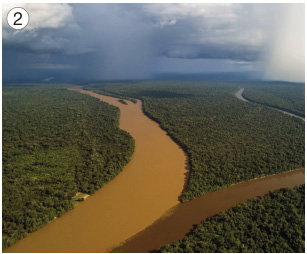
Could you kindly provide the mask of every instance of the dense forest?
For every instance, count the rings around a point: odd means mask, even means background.
[[[41,227],[56,217],[71,209],[76,202],[75,196],[77,192],[92,194],[117,175],[129,160],[134,150],[134,139],[126,132],[119,129],[119,110],[115,107],[86,95],[73,91],[68,91],[67,86],[55,85],[3,85],[3,130],[2,151],[3,165],[2,177],[3,189],[2,236],[4,248],[12,244],[21,238]]]
[[[216,190],[232,184],[263,176],[269,175],[294,169],[304,167],[305,153],[305,141],[304,121],[279,112],[263,105],[243,102],[237,99],[233,94],[243,85],[212,82],[184,82],[145,81],[133,83],[112,83],[90,84],[84,88],[101,93],[116,96],[122,96],[142,99],[145,113],[160,124],[161,128],[165,129],[168,133],[187,153],[189,157],[190,169],[188,184],[181,201],[190,200],[207,192]]]
[[[245,88],[243,96],[250,101],[273,107],[279,109],[293,113],[300,116],[305,117],[305,83],[272,82],[260,82],[254,83],[246,83],[241,85]]]
[[[288,188],[278,190],[258,199],[252,199],[245,203],[207,219],[197,226],[195,230],[182,240],[177,241],[172,244],[168,244],[161,247],[157,252],[176,253],[208,253],[219,252],[237,253],[246,252],[261,253],[265,252],[270,253],[287,253],[305,252],[305,184],[292,189]]]
[[[125,105],[129,105],[128,104],[125,100],[121,99],[118,100],[118,101],[123,104]]]

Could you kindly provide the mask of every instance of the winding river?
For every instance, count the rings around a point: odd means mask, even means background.
[[[305,121],[305,118],[295,114],[279,109],[269,106],[268,107],[281,112],[285,114],[290,115],[290,116],[298,118],[304,121]],[[236,97],[240,100],[247,102],[252,102],[248,100],[243,97],[244,88],[242,88],[238,90],[235,94]]]
[[[141,100],[135,104],[128,101],[128,105],[121,104],[118,99],[75,88],[76,91],[87,94],[120,108],[120,128],[129,132],[135,140],[135,152],[130,161],[121,173],[113,180],[84,201],[79,204],[72,210],[8,248],[4,252],[146,252],[157,248],[161,245],[181,239],[192,229],[194,225],[215,214],[230,208],[251,198],[263,195],[278,188],[294,186],[305,182],[305,173],[304,169],[297,170],[240,183],[214,192],[208,193],[194,200],[181,204],[178,199],[184,188],[187,176],[187,158],[179,146],[175,144],[165,132],[159,128],[158,124],[148,118],[143,114]]]
[[[128,101],[128,105],[121,104],[116,98],[101,95],[75,88],[82,93],[87,94],[120,108],[120,128],[129,132],[135,140],[135,151],[130,161],[118,176],[94,194],[79,204],[72,210],[33,233],[24,238],[4,251],[9,252],[106,252],[111,248],[146,228],[159,218],[168,210],[179,203],[179,197],[183,190],[187,173],[186,157],[182,149],[176,144],[171,139],[156,123],[144,115],[142,111],[142,103],[138,100],[136,104]]]
[[[293,187],[299,184],[305,184],[305,169],[299,169],[292,171],[239,183],[223,189],[205,194],[193,200],[183,203],[177,205],[170,210],[161,218],[148,228],[128,240],[118,247],[113,249],[112,252],[119,253],[119,252],[128,253],[149,252],[153,250],[158,249],[161,245],[173,242],[184,238],[187,233],[191,232],[196,225],[200,224],[203,220],[220,212],[231,208],[241,203],[245,203],[248,199],[258,197],[280,188],[289,187]]]

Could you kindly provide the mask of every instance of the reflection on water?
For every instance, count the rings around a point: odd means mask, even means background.
[[[167,243],[171,243],[177,240],[182,239],[198,224],[203,220],[220,212],[228,209],[246,201],[251,198],[255,198],[280,188],[287,187],[293,187],[296,185],[305,183],[305,170],[302,169],[292,171],[249,181],[238,184],[213,192],[208,193],[194,200],[181,204],[177,205],[171,209],[159,220],[145,230],[130,239],[122,245],[112,250],[112,252],[148,252],[152,250],[157,249],[162,245]]]

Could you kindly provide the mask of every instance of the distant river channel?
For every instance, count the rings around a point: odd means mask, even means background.
[[[135,140],[135,151],[130,161],[121,173],[113,180],[60,218],[53,221],[5,250],[5,252],[148,252],[157,248],[161,245],[181,239],[203,220],[246,201],[283,187],[292,187],[296,185],[305,183],[305,170],[301,169],[240,183],[217,191],[208,193],[196,199],[182,204],[179,200],[185,185],[187,176],[187,158],[181,148],[173,142],[166,132],[159,128],[158,124],[144,115],[142,111],[142,103],[138,100],[136,104],[127,101],[128,105],[121,104],[117,99],[77,88],[73,90],[92,96],[117,107],[120,109],[120,128],[130,133]]]

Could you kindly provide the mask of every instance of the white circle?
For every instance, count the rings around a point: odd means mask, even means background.
[[[10,10],[7,16],[7,21],[10,26],[14,29],[15,29],[19,30],[24,28],[27,25],[29,21],[29,16],[27,12],[27,11],[22,8],[18,7],[17,7]]]

